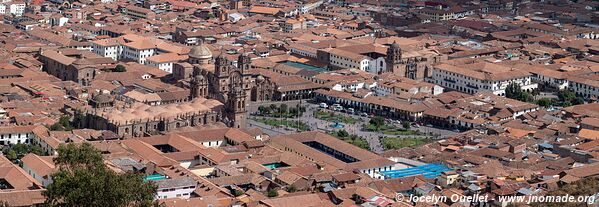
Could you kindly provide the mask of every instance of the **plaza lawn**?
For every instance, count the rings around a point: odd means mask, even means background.
[[[368,142],[363,138],[356,135],[350,135],[347,131],[343,130],[339,130],[341,131],[334,132],[330,132],[329,134],[338,138],[348,143],[361,148],[363,149],[370,150],[370,148]]]
[[[419,133],[415,131],[411,130],[407,130],[399,128],[393,128],[395,129],[390,129],[383,131],[384,134],[391,135],[418,135]]]
[[[302,114],[306,111],[306,107],[297,105],[295,106],[289,106],[286,104],[274,105],[276,104],[272,104],[268,106],[262,106],[258,107],[257,115],[264,116],[264,117],[283,118],[294,118],[301,117]]]
[[[383,125],[377,128],[374,124],[369,123],[364,125],[363,124],[364,131],[380,132],[387,135],[417,135],[420,133],[419,132],[408,129],[396,127],[392,125],[386,124]]]
[[[328,112],[320,110],[313,112],[314,117],[318,119],[327,121],[331,122],[335,122],[335,121],[348,124],[354,124],[361,120],[352,117],[339,114],[332,112]]]
[[[255,118],[254,120],[264,124],[277,127],[279,126],[283,126],[300,130],[301,131],[310,131],[310,127],[305,123],[300,121],[284,120],[265,118]]]
[[[414,147],[426,144],[433,141],[430,139],[408,138],[383,138],[382,137],[381,142],[384,148],[387,150],[399,149],[409,147]]]

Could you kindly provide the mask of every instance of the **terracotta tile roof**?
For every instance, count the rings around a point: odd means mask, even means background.
[[[254,6],[248,11],[251,13],[263,14],[274,15],[280,11],[280,9],[278,8],[267,7],[259,6]]]
[[[30,153],[23,157],[21,160],[24,166],[26,166],[33,170],[37,175],[46,178],[52,173],[53,173],[56,168],[54,164],[53,159],[55,157],[49,156],[39,156],[32,153]]]

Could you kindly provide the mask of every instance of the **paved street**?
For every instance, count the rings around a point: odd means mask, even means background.
[[[338,112],[327,109],[321,109],[318,105],[302,101],[301,105],[305,107],[307,111],[301,117],[295,118],[287,118],[287,120],[299,120],[309,125],[312,130],[317,130],[325,132],[336,131],[343,129],[352,134],[365,138],[373,152],[380,153],[385,150],[380,142],[380,137],[413,138],[430,138],[430,135],[389,135],[378,132],[370,132],[361,130],[363,124],[369,122],[370,118],[366,117],[361,117],[357,115],[351,115],[346,113]],[[352,117],[356,119],[363,120],[353,124],[344,124],[344,128],[334,128],[330,126],[335,123],[318,119],[313,116],[313,112],[319,110],[324,110],[345,116]],[[281,134],[295,133],[295,129],[286,129],[282,127],[274,127],[250,119],[248,122],[248,126],[253,127],[255,126],[263,129],[268,135],[275,136]],[[419,126],[417,127],[412,127],[411,130],[419,131],[428,134],[433,133],[435,138],[443,138],[455,134],[456,132],[424,126]],[[268,106],[272,104],[278,105],[284,103],[291,107],[299,104],[299,101],[288,101],[286,102],[252,103],[247,112],[251,114],[257,111],[259,106]],[[398,123],[394,123],[399,127],[402,127]],[[248,117],[252,118],[255,117],[251,115]]]

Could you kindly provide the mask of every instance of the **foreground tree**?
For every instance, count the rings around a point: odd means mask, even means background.
[[[52,175],[53,183],[48,186],[44,194],[47,206],[113,206],[117,207],[124,206],[159,206],[153,200],[156,192],[156,188],[153,184],[143,181],[142,175],[130,173],[119,174],[109,169],[103,164],[102,157],[99,151],[89,144],[85,143],[78,145],[72,143],[67,145],[63,145],[58,148],[58,156],[54,160],[59,170]]]
[[[559,188],[552,191],[547,192],[547,196],[563,196],[568,195],[577,197],[582,196],[591,196],[596,194],[599,190],[599,178],[595,177],[587,177],[569,184],[564,185]],[[596,203],[593,205],[587,202],[546,202],[544,203],[531,203],[531,207],[569,207],[590,206],[596,206]]]

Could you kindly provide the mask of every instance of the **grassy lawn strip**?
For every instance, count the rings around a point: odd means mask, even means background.
[[[301,131],[309,131],[310,127],[305,123],[300,121],[284,120],[273,119],[265,118],[255,118],[254,120],[267,125],[279,127],[277,126],[283,126],[291,128],[298,129]]]
[[[338,114],[336,114],[333,112],[329,112],[318,110],[320,111],[315,111],[313,114],[315,118],[331,122],[337,121],[343,123],[350,124],[354,124],[358,122],[360,120],[351,117]]]
[[[407,147],[414,147],[426,144],[432,142],[432,140],[430,139],[409,138],[383,138],[382,137],[381,142],[384,148],[387,150],[399,149]]]
[[[380,132],[387,135],[417,135],[420,133],[418,132],[413,130],[402,128],[401,128],[386,124],[381,126],[378,128],[373,124],[365,124],[363,127],[365,131]]]
[[[418,135],[419,133],[415,131],[411,130],[399,129],[391,129],[383,131],[384,134],[391,135]]]

